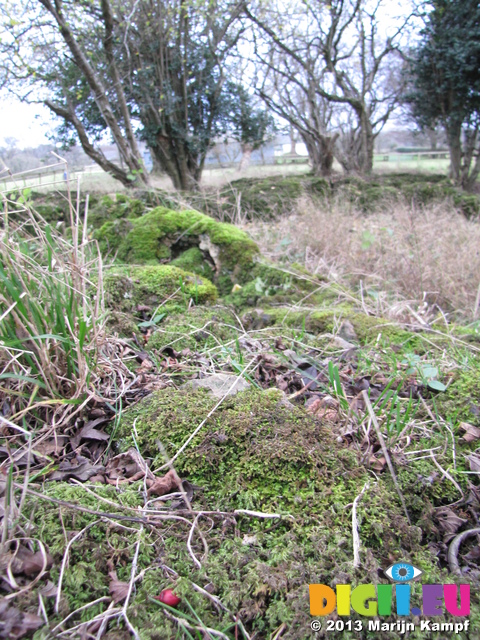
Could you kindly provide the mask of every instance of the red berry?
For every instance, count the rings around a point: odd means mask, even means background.
[[[164,589],[159,595],[154,598],[167,605],[172,607],[176,607],[182,600],[176,596],[171,589]]]

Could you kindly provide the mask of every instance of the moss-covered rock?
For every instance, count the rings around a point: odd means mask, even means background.
[[[182,253],[169,263],[180,268],[206,277],[211,280],[213,280],[215,275],[214,268],[205,258],[204,253],[197,247],[192,247]]]
[[[258,247],[246,233],[233,225],[222,223],[196,211],[176,211],[159,207],[139,218],[131,221],[131,227],[119,243],[118,259],[127,263],[142,264],[156,264],[181,258],[182,254],[193,248],[201,252],[205,263],[205,271],[211,270],[214,274],[214,280],[222,292],[228,292],[236,282],[245,282],[254,266],[254,260],[258,253]],[[196,262],[196,273],[200,268],[198,251],[185,257],[183,262]]]
[[[235,315],[225,307],[216,306],[212,307],[200,307],[192,307],[187,313],[168,317],[149,339],[147,346],[149,350],[159,350],[167,346],[171,346],[178,351],[188,348],[194,351],[216,347],[220,348],[224,347],[231,348],[235,346],[235,340],[242,332]]]
[[[281,392],[250,389],[225,400],[175,462],[177,472],[198,487],[193,507],[228,513],[243,509],[283,515],[284,519],[272,525],[265,521],[236,516],[236,538],[211,526],[207,538],[210,551],[201,571],[193,570],[186,552],[165,542],[166,558],[175,557],[175,570],[185,577],[181,588],[187,591],[187,577],[197,582],[205,571],[221,600],[240,615],[249,628],[264,639],[285,623],[288,638],[303,640],[311,620],[308,610],[308,583],[379,583],[380,570],[395,561],[408,561],[424,571],[424,582],[448,582],[448,574],[439,569],[435,558],[423,544],[420,528],[407,522],[389,476],[384,476],[368,489],[368,499],[363,501],[359,510],[363,569],[357,573],[352,566],[351,516],[348,507],[370,477],[359,464],[354,452],[339,444],[330,430],[285,401]],[[204,389],[193,391],[160,390],[125,412],[118,431],[121,450],[130,446],[132,428],[136,424],[136,442],[144,455],[153,459],[153,467],[166,464],[157,444],[162,442],[171,458],[218,401]],[[408,508],[424,490],[417,480],[406,497]],[[368,631],[356,636],[345,633],[342,637],[370,638]],[[439,636],[422,633],[411,637],[434,638]]]
[[[258,263],[251,272],[251,280],[240,287],[235,288],[230,295],[224,299],[239,309],[261,305],[266,305],[287,303],[304,302],[309,305],[317,303],[328,298],[331,302],[337,296],[327,289],[324,278],[320,276],[312,276],[302,265],[294,264],[284,267],[274,264]]]
[[[152,313],[161,303],[163,311],[176,311],[186,310],[191,299],[196,305],[215,301],[218,295],[216,287],[207,279],[170,265],[153,265],[141,267],[133,267],[126,265],[112,268],[104,276],[104,289],[106,305],[114,310],[126,313],[134,313],[139,305],[151,308]]]

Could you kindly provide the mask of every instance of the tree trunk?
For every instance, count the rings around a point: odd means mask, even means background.
[[[187,157],[188,152],[183,149],[177,149],[174,144],[174,141],[167,136],[161,134],[157,134],[156,144],[151,146],[151,150],[155,156],[159,164],[170,178],[175,188],[180,191],[194,191],[198,190],[201,171],[198,166],[195,158],[191,158]]]
[[[163,168],[158,159],[153,149],[149,148],[152,162],[152,166],[151,175],[154,175],[159,176],[165,173]]]
[[[294,126],[290,126],[289,134],[290,138],[290,155],[297,155],[296,148],[296,144],[295,131],[293,127]]]
[[[373,168],[374,146],[375,137],[373,133],[371,124],[367,114],[363,111],[359,114],[360,130],[360,142],[358,164],[360,173],[367,175],[371,174]]]
[[[251,156],[253,149],[252,145],[247,143],[241,143],[241,147],[242,155],[238,168],[239,172],[245,171],[250,164]]]
[[[327,135],[318,134],[315,138],[311,135],[302,134],[302,138],[307,148],[308,153],[312,166],[313,174],[326,177],[331,176],[334,158],[334,147],[339,134]]]
[[[461,126],[454,125],[446,129],[447,140],[449,149],[450,159],[449,177],[453,179],[455,183],[460,184],[461,178],[460,178],[462,159],[461,130]]]

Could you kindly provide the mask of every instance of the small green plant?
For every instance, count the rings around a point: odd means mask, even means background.
[[[143,328],[147,328],[156,327],[167,315],[167,313],[161,313],[156,315],[150,320],[144,321],[138,324],[138,327]]]
[[[341,382],[338,366],[334,365],[332,361],[328,361],[328,372],[330,387],[333,388],[333,392],[335,396],[338,400],[342,409],[344,410],[348,410],[348,401],[345,395]]]
[[[439,374],[438,368],[422,361],[419,355],[415,354],[405,354],[402,364],[407,365],[406,375],[418,374],[423,384],[429,388],[436,391],[445,391],[447,386],[437,379]]]

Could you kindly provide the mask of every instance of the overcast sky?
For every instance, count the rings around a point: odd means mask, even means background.
[[[30,105],[22,103],[12,97],[0,94],[0,146],[5,146],[6,142],[6,138],[16,138],[18,147],[35,147],[41,144],[52,143],[47,138],[45,134],[52,130],[56,126],[50,116],[50,112],[47,108],[40,105]]]

